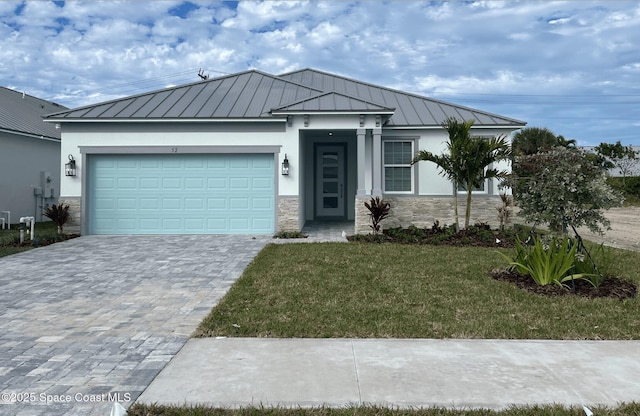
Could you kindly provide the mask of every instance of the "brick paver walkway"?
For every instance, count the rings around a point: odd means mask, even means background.
[[[255,255],[270,241],[270,237],[232,236],[88,236],[10,256],[0,259],[0,405],[0,415],[108,415],[115,399],[127,407],[136,399],[174,355],[179,351],[198,324],[235,281]],[[55,401],[70,401],[62,405]]]

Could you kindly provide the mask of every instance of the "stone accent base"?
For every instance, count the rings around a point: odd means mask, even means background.
[[[81,232],[81,197],[61,197],[57,203],[60,204],[69,205],[69,209],[70,219],[64,227],[64,232],[68,234],[77,233]]]
[[[300,231],[299,220],[299,196],[293,196],[291,197],[278,197],[278,220],[277,231]]]
[[[391,205],[390,216],[381,222],[382,228],[407,227],[412,225],[421,228],[429,228],[437,221],[442,225],[450,225],[454,223],[454,208],[453,197],[425,196],[387,197],[382,198]],[[499,225],[498,214],[496,208],[502,205],[499,196],[478,196],[472,198],[470,225],[480,222],[488,223],[496,229]],[[369,201],[370,197],[356,197],[356,207],[355,232],[362,234],[371,233],[369,212],[364,205],[364,202]],[[461,195],[458,199],[459,222],[461,227],[464,227],[464,219],[466,203],[466,195]],[[511,220],[515,219],[514,213]]]

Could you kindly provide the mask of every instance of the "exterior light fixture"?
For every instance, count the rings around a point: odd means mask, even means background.
[[[70,153],[68,157],[69,158],[69,162],[65,164],[65,176],[76,176],[76,163],[72,155]]]
[[[289,175],[289,162],[286,153],[283,161],[282,164],[282,175],[285,176]]]

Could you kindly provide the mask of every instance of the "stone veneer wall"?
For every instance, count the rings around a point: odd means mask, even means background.
[[[278,220],[277,231],[300,231],[299,222],[299,196],[293,196],[291,197],[278,197]]]
[[[412,225],[421,228],[431,227],[435,221],[439,221],[440,225],[449,225],[454,223],[454,217],[453,196],[422,196],[392,197],[386,196],[382,199],[391,204],[390,216],[381,222],[382,228],[405,227]],[[499,222],[496,208],[501,205],[500,196],[477,196],[472,198],[470,225],[480,222],[488,223],[493,227],[499,227]],[[356,210],[355,233],[371,233],[369,212],[364,205],[364,201],[369,201],[370,197],[356,197]],[[460,195],[458,199],[459,222],[463,227],[466,203],[466,195]]]
[[[58,202],[60,204],[69,205],[69,209],[70,219],[64,227],[65,233],[80,233],[81,229],[81,198],[68,198],[60,198]]]

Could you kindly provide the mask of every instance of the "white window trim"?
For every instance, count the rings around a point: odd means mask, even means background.
[[[414,165],[410,163],[408,164],[386,164],[384,157],[384,147],[386,142],[409,142],[411,145],[411,155],[415,154],[416,138],[383,138],[382,141],[382,177],[382,183],[383,193],[391,195],[412,195],[416,193],[416,183]],[[386,181],[385,172],[387,167],[395,167],[410,168],[411,187],[411,191],[392,191],[386,190]]]

